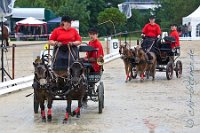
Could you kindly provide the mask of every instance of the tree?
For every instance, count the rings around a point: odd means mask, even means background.
[[[200,0],[190,0],[188,4],[188,1],[182,0],[174,1],[176,0],[156,0],[161,6],[158,8],[154,10],[154,14],[155,13],[157,17],[161,19],[161,27],[167,28],[168,26],[169,28],[170,23],[176,23],[180,25],[182,21],[182,17],[186,16],[193,12],[199,5],[200,4]]]
[[[80,31],[81,35],[87,35],[88,26],[89,14],[91,12],[87,11],[86,6],[87,8],[87,3],[84,2],[86,1],[78,0],[69,0],[65,2],[65,4],[60,7],[57,12],[59,16],[67,15],[71,16],[74,20],[79,20],[80,22]]]
[[[122,13],[120,12],[118,8],[108,8],[104,10],[105,11],[100,12],[98,16],[98,20],[99,24],[102,23],[104,23],[110,21],[110,23],[106,23],[107,27],[108,27],[107,32],[107,34],[111,34],[110,30],[111,31],[113,31],[112,33],[116,32],[115,31],[115,29],[113,29],[113,23],[116,29],[117,32],[118,30],[121,31],[120,28],[124,28],[122,27],[125,26],[126,22],[126,16]]]
[[[29,8],[32,7],[43,8],[47,8],[48,6],[48,5],[45,0],[30,0],[32,1],[28,0],[16,0],[15,5],[15,7],[21,7],[25,8],[25,7]]]
[[[88,0],[87,5],[87,10],[90,11],[89,25],[90,27],[97,26],[98,22],[97,17],[99,13],[100,12],[104,10],[105,9],[105,5],[106,5],[104,0],[98,0],[98,2],[95,0]]]

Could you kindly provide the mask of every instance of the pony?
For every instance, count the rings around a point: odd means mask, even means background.
[[[134,69],[133,61],[134,63],[135,61],[135,53],[133,52],[136,52],[132,49],[130,47],[126,41],[125,44],[126,45],[120,45],[119,48],[119,54],[122,55],[121,58],[123,60],[125,68],[126,79],[125,81],[126,83],[129,79],[130,81],[132,77],[133,79],[136,78],[137,75],[135,73],[133,76],[133,72],[132,69]]]
[[[52,78],[50,73],[48,69],[48,67],[39,57],[33,62],[34,70],[34,81],[32,85],[32,86],[34,90],[35,99],[39,104],[41,111],[42,122],[46,122],[45,107],[44,105],[45,101],[46,99],[47,101],[48,112],[47,115],[48,121],[51,121],[52,117],[52,109],[51,111],[53,101],[53,97],[49,94],[48,89],[48,84]]]
[[[73,116],[77,115],[76,116],[78,119],[80,116],[80,109],[82,106],[82,102],[84,95],[85,97],[87,87],[86,76],[85,78],[84,68],[82,64],[80,62],[76,61],[75,61],[70,68],[70,74],[71,88],[69,92],[69,93],[66,94],[67,104],[66,112],[65,117],[63,121],[63,123],[67,123],[69,116],[69,115]],[[78,100],[78,107],[72,112],[71,113],[71,108],[72,100]]]
[[[0,30],[1,28],[0,33],[1,33],[0,38],[4,40],[5,40],[6,44],[6,46],[9,46],[9,40],[8,42],[9,38],[9,32],[8,28],[4,25],[3,26],[3,31],[1,26]],[[2,35],[2,33],[3,33],[3,34]]]
[[[140,73],[139,74],[141,78],[141,80],[144,80],[144,72],[148,80],[150,75],[151,77],[152,75],[152,80],[156,79],[155,78],[155,74],[156,70],[157,60],[156,56],[154,52],[150,52],[148,53],[152,56],[153,60],[152,58],[152,63],[148,63],[147,58],[148,60],[147,56],[147,52],[146,54],[143,49],[138,47],[136,47],[135,50],[135,54],[136,58],[135,59],[137,64],[136,67],[136,73]]]

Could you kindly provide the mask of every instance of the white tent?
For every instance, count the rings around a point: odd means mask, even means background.
[[[27,18],[17,22],[16,23],[17,29],[16,27],[16,31],[17,33],[20,27],[20,26],[24,25],[22,26],[44,26],[45,28],[46,34],[47,32],[47,22],[42,21],[32,17],[29,17]]]
[[[43,21],[42,21],[32,17],[29,17],[20,21],[16,22],[16,25],[40,25],[48,23]]]
[[[182,18],[182,22],[183,26],[185,24],[189,25],[187,24],[190,22],[192,27],[192,31],[191,36],[194,37],[200,37],[200,5],[196,10],[189,15],[185,17]]]

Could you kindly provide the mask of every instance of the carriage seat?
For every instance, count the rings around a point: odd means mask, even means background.
[[[174,37],[170,36],[166,36],[162,39],[166,40],[164,41],[167,42],[171,44],[171,43],[175,43],[176,41]]]
[[[83,45],[79,46],[79,52],[91,52],[98,51],[98,50],[91,46],[86,45]],[[92,68],[92,66],[91,62],[87,61],[88,62],[83,62],[83,66],[86,68]]]
[[[79,52],[88,52],[99,51],[91,46],[79,46]]]

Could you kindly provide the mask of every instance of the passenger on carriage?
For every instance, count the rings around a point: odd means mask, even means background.
[[[142,36],[144,39],[143,38],[143,43],[141,45],[142,49],[146,52],[147,52],[147,58],[146,56],[148,62],[152,62],[151,61],[153,58],[148,52],[150,52],[150,51],[155,53],[156,55],[156,51],[152,46],[157,43],[158,38],[160,38],[161,32],[160,26],[156,23],[155,22],[155,16],[151,15],[149,18],[149,23],[145,25],[143,29],[142,30]]]
[[[173,49],[180,46],[179,37],[179,35],[177,31],[177,25],[175,24],[171,24],[170,28],[171,26],[171,31],[170,36],[175,38],[175,43],[172,43],[171,45],[172,50]]]
[[[63,16],[61,20],[61,24],[58,28],[54,29],[50,37],[49,42],[50,45],[55,46],[54,49],[54,59],[55,57],[53,64],[53,69],[59,73],[58,71],[61,71],[62,74],[64,69],[66,72],[66,68],[69,68],[76,59],[78,59],[78,51],[77,46],[81,44],[82,40],[81,37],[76,29],[71,27],[71,23],[72,19],[68,16]],[[58,47],[58,45],[62,45]],[[70,52],[72,53],[69,53]]]
[[[101,58],[102,61],[104,56],[104,52],[102,46],[102,45],[98,38],[98,33],[96,28],[90,28],[88,31],[89,37],[92,39],[90,40],[88,45],[93,47],[93,48],[97,49],[97,51],[89,52],[86,53],[86,58],[85,56],[84,61],[88,61],[92,63],[92,69],[91,67],[90,72],[98,72],[102,71],[102,66],[97,63],[97,60]]]

